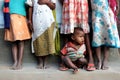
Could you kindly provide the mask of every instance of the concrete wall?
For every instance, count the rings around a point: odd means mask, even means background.
[[[11,43],[9,42],[4,41],[4,29],[0,29],[0,63],[11,63],[12,62],[11,49]],[[25,46],[24,53],[24,57],[23,62],[28,63],[35,63],[36,61],[34,55],[31,53],[30,40],[26,40],[28,41],[25,41]]]
[[[0,29],[0,64],[10,64],[12,62],[11,49],[11,43],[4,41],[4,29]],[[36,61],[35,56],[31,53],[31,49],[30,44],[31,43],[30,40],[26,40],[28,41],[25,41],[25,45],[24,56],[23,63],[36,63]],[[109,61],[116,61],[116,60],[120,59],[120,55],[119,54],[118,49],[110,49],[110,54]],[[51,60],[54,60],[52,57]]]

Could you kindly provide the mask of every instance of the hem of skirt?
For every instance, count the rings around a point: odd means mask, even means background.
[[[22,41],[31,39],[31,37],[28,38],[23,39],[19,39],[12,40],[8,39],[3,39],[6,41],[13,42],[18,41]]]
[[[116,46],[103,44],[101,45],[92,45],[92,47],[99,47],[104,46],[112,48],[120,48],[120,46]]]

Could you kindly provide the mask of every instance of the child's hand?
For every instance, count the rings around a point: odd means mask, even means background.
[[[30,20],[28,20],[28,27],[30,32],[33,32],[32,21]]]
[[[46,0],[38,0],[38,4],[42,5],[45,4],[46,4],[50,1]]]

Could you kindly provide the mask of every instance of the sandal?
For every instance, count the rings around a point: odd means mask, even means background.
[[[93,63],[89,63],[86,70],[88,71],[92,71],[96,70],[96,69]]]
[[[62,71],[67,71],[69,69],[66,67],[60,67],[59,70]]]

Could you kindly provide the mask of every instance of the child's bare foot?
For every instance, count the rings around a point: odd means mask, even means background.
[[[10,68],[11,70],[15,70],[15,69],[17,66],[17,62],[15,62]]]
[[[43,64],[39,64],[37,67],[37,69],[43,69],[43,67],[44,69]]]
[[[50,67],[49,65],[45,64],[43,68],[46,69]]]
[[[15,70],[19,70],[22,69],[22,64],[18,64],[15,69]]]
[[[74,69],[73,74],[79,73],[78,72],[79,70],[78,69]]]
[[[109,69],[108,64],[107,66],[107,61],[104,61],[101,68],[103,70],[105,70]]]
[[[18,66],[17,66],[15,70],[19,70],[22,69],[22,65]]]
[[[100,62],[98,62],[97,67],[98,70],[100,70],[102,65],[102,63]]]
[[[108,70],[110,68],[107,66],[102,66],[102,68],[100,69],[104,70]]]

